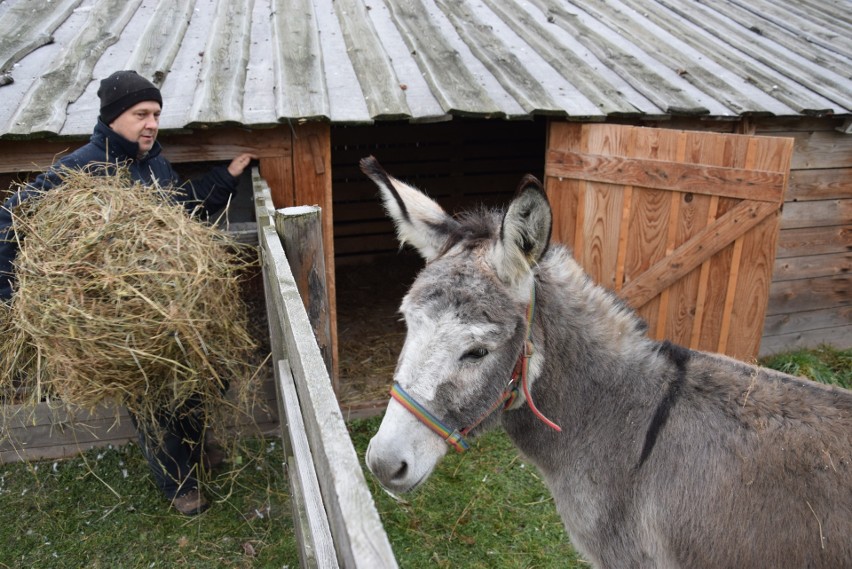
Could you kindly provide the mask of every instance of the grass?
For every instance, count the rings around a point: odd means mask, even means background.
[[[551,496],[534,468],[522,461],[504,432],[496,430],[478,439],[465,454],[449,453],[423,487],[399,503],[382,490],[371,475],[365,474],[399,565],[404,568],[434,567],[443,568],[580,568],[589,566],[579,560],[567,540]],[[351,436],[362,463],[368,441],[378,429],[380,418],[349,423]]]
[[[761,365],[794,375],[807,377],[816,381],[845,388],[852,389],[852,349],[841,350],[825,345],[812,350],[800,350],[767,357],[760,361]]]
[[[280,442],[273,439],[246,441],[228,471],[210,480],[206,493],[216,501],[208,513],[188,519],[171,511],[154,486],[146,463],[135,445],[95,450],[69,460],[0,466],[0,568],[36,567],[49,569],[88,568],[293,568],[299,565]],[[570,546],[552,500],[535,470],[520,459],[504,432],[497,431],[478,439],[466,454],[449,453],[423,488],[399,503],[382,491],[369,473],[365,476],[401,568],[587,568]],[[852,351],[825,347],[766,358],[760,364],[849,388],[852,374]],[[349,423],[356,451],[361,458],[381,419],[377,418]]]
[[[94,450],[67,461],[7,464],[0,471],[0,568],[36,567],[47,569],[83,568],[90,569],[190,567],[194,569],[233,567],[298,567],[298,562],[280,442],[256,440],[246,444],[232,466],[234,470],[214,476],[206,488],[207,496],[217,502],[204,514],[191,518],[183,517],[170,508],[154,486],[147,464],[136,445]]]

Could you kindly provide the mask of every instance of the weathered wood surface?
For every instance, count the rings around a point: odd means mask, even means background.
[[[587,153],[564,151],[549,149],[548,154],[548,175],[556,177],[567,177],[589,181],[705,194],[744,199],[777,202],[785,186],[785,176],[776,172],[748,170],[744,168],[724,167],[701,164],[686,164],[673,161],[614,156],[591,155]]]
[[[700,101],[699,92],[691,86],[682,84],[676,69],[667,68],[658,64],[655,59],[651,62],[638,60],[630,54],[636,48],[628,42],[625,37],[614,34],[607,28],[602,28],[582,18],[578,18],[576,12],[569,7],[553,0],[532,0],[532,4],[548,14],[548,21],[564,31],[571,37],[590,39],[585,44],[589,51],[600,61],[605,62],[622,77],[627,78],[633,87],[663,112],[692,115],[701,115],[710,113],[710,109]],[[644,35],[643,31],[637,30],[628,37]]]
[[[805,93],[801,85],[794,82],[776,81],[777,76],[776,72],[764,65],[766,55],[754,49],[754,38],[744,34],[755,33],[740,26],[725,33],[730,42],[714,42],[715,55],[712,60],[722,66],[737,60],[737,70],[728,68],[738,75],[742,73],[749,77],[751,82],[773,85],[779,88],[772,91],[772,98],[801,113],[824,111],[827,101],[812,93]],[[721,25],[720,20],[725,17],[697,5],[680,2],[672,3],[670,11],[656,12],[642,12],[643,8],[641,0],[627,0],[626,5],[646,15],[650,23],[676,36],[681,43],[679,47],[681,51],[691,50],[698,58],[708,36],[715,37]],[[775,61],[784,61],[787,55],[783,49],[778,49],[778,53],[774,53],[769,57],[776,57]],[[681,34],[677,32],[686,22],[694,31],[690,34]],[[690,75],[691,65],[673,70],[682,70],[685,75]],[[741,57],[741,51],[751,55],[746,60]],[[647,33],[654,33],[649,25]]]
[[[23,460],[61,459],[76,455],[85,450],[110,445],[119,445],[136,440],[136,433],[125,409],[111,405],[103,405],[91,412],[83,411],[72,411],[58,403],[40,403],[34,407],[26,405],[5,405],[0,408],[0,463]],[[271,376],[261,383],[260,393],[255,394],[255,403],[249,414],[241,412],[229,415],[231,422],[227,427],[244,433],[267,434],[278,427],[278,419],[275,410],[275,386]],[[234,403],[235,389],[229,391],[229,399]]]
[[[504,116],[508,114],[520,114],[520,107],[516,113],[502,111],[501,106],[495,102],[481,83],[471,71],[462,53],[450,43],[450,38],[442,32],[439,23],[434,20],[423,0],[412,0],[404,3],[388,3],[387,7],[396,26],[400,31],[410,53],[414,55],[428,85],[444,111],[466,116],[474,115],[485,116]]]
[[[276,366],[276,378],[282,410],[278,414],[287,418],[287,449],[292,460],[288,461],[288,478],[298,517],[304,520],[304,524],[295,524],[301,563],[302,567],[337,568],[338,564],[328,520],[323,504],[316,472],[302,417],[293,377],[287,360],[279,360]]]
[[[334,371],[333,345],[331,335],[331,313],[328,301],[329,296],[326,281],[326,270],[323,248],[321,220],[322,210],[317,206],[299,206],[275,210],[274,223],[277,232],[281,238],[283,247],[310,320],[313,331],[332,381],[334,392],[339,393]]]
[[[161,134],[158,139],[163,146],[163,155],[174,164],[194,162],[226,161],[243,152],[250,152],[256,155],[262,160],[273,160],[283,157],[290,158],[292,153],[291,130],[284,126],[276,128],[265,129],[259,133],[233,128],[226,128],[206,130],[190,133]],[[40,172],[46,169],[60,157],[82,146],[88,139],[57,139],[38,141],[20,141],[0,140],[0,172]]]
[[[348,0],[178,0],[167,2],[96,0],[70,4],[71,0],[4,0],[0,5],[0,19],[28,12],[0,61],[4,67],[4,105],[0,105],[0,136],[38,136],[42,131],[63,136],[85,136],[92,126],[83,118],[95,116],[97,82],[112,70],[139,65],[163,83],[165,129],[233,123],[250,128],[314,119],[340,124],[367,124],[390,118],[422,122],[461,116],[525,118],[556,115],[591,121],[709,116],[723,120],[761,116],[847,116],[852,106],[849,40],[852,22],[840,14],[846,6],[796,0],[760,0],[755,4],[717,0],[706,2],[639,0],[607,1],[507,0],[374,0],[369,2]],[[61,62],[77,70],[54,78],[41,101],[59,116],[54,120],[8,126],[13,115],[23,116],[28,93],[42,82],[42,69],[62,69]],[[83,33],[111,36],[114,48],[83,50],[75,38]],[[73,4],[77,9],[54,26],[50,16]],[[32,50],[46,41],[48,29],[57,43]]]
[[[91,81],[93,68],[106,49],[116,42],[120,33],[137,8],[141,0],[99,0],[91,9],[85,24],[61,56],[54,61],[53,65],[44,71],[33,87],[29,90],[9,122],[8,133],[24,135],[35,132],[59,132],[65,122],[68,102],[79,98]]]
[[[323,66],[323,56],[320,44],[319,32],[314,11],[314,3],[308,0],[272,0],[272,40],[275,51],[279,56],[274,58],[274,72],[278,88],[275,100],[277,117],[294,120],[311,119],[328,116],[330,112]]]
[[[838,121],[811,121],[802,125],[785,118],[757,123],[757,131],[791,137],[796,140],[790,182],[782,216],[765,329],[761,347],[761,355],[801,348],[815,348],[824,343],[841,348],[852,347],[852,240],[852,139],[837,130]]]
[[[536,80],[535,76],[527,68],[527,62],[522,61],[523,54],[516,53],[511,46],[505,43],[499,32],[478,17],[477,11],[469,5],[453,0],[436,0],[437,4],[447,16],[459,35],[473,54],[493,75],[500,84],[515,100],[526,114],[565,114],[551,96],[548,90]]]
[[[141,75],[152,81],[158,86],[162,84],[171,67],[182,44],[195,6],[195,0],[171,0],[166,2],[158,2],[155,13],[148,22],[131,55],[124,67],[135,70]]]
[[[563,88],[564,94],[572,99],[577,108],[573,114],[583,116],[593,116],[599,113],[610,114],[618,111],[625,116],[638,115],[642,106],[641,97],[633,97],[628,93],[620,92],[595,69],[593,63],[579,51],[562,49],[560,40],[547,20],[536,18],[527,12],[517,9],[516,3],[503,0],[484,0],[489,8],[496,13],[507,26],[527,43],[534,48],[546,63],[558,71],[564,77],[572,77]],[[621,103],[627,97],[635,107],[632,113],[625,109]],[[571,41],[569,36],[562,38],[562,41]]]
[[[243,114],[244,87],[251,40],[250,33],[254,0],[246,0],[239,2],[228,0],[218,0],[215,9],[216,16],[204,52],[211,55],[202,59],[202,67],[195,97],[189,115],[189,123],[222,124],[241,122]]]
[[[255,173],[255,198],[260,246],[263,253],[263,266],[271,340],[274,360],[288,359],[293,377],[304,425],[339,563],[344,567],[362,567],[366,569],[397,566],[343,419],[332,385],[279,237],[273,225],[271,196]],[[306,502],[311,499],[305,494]]]
[[[15,62],[34,50],[53,41],[52,35],[55,30],[81,2],[81,0],[56,0],[39,6],[38,18],[33,18],[33,7],[31,3],[19,3],[9,9],[0,21],[0,76],[7,73]],[[0,87],[4,84],[1,76]]]
[[[359,82],[364,99],[370,114],[376,118],[385,120],[410,116],[411,112],[404,95],[407,85],[403,84],[397,76],[389,58],[375,56],[385,52],[382,42],[368,14],[370,8],[359,0],[336,0],[333,4],[354,70]]]

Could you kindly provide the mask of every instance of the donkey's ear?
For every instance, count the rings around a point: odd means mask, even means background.
[[[522,280],[545,253],[549,245],[552,227],[552,212],[541,183],[533,176],[527,175],[522,180],[517,193],[505,212],[501,226],[499,243],[495,250],[495,266],[502,279],[507,282],[519,284]]]
[[[450,227],[456,223],[437,203],[415,188],[389,175],[374,157],[370,156],[360,160],[361,170],[379,187],[385,208],[395,225],[398,238],[401,244],[408,243],[415,247],[424,259],[430,261],[438,256],[446,242]]]

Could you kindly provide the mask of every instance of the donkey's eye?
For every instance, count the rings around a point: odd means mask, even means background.
[[[488,354],[488,350],[482,347],[480,347],[471,350],[465,353],[462,357],[462,359],[467,360],[478,360],[484,357]]]

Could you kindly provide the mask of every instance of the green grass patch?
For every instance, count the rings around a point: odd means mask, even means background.
[[[852,349],[841,350],[826,345],[810,350],[800,350],[783,353],[763,358],[760,364],[792,375],[803,376],[816,381],[845,388],[852,389]]]
[[[454,568],[587,568],[570,546],[552,498],[535,468],[522,460],[504,431],[495,431],[477,439],[465,454],[449,452],[423,487],[399,502],[384,492],[369,472],[365,474],[396,557],[401,568],[437,567]],[[367,444],[378,429],[380,418],[349,423],[351,435],[362,464]]]
[[[116,448],[97,449],[68,460],[3,465],[0,474],[0,568],[148,568],[299,567],[280,441],[248,441],[233,458],[228,471],[216,475],[206,484],[205,493],[214,504],[206,513],[190,518],[182,516],[171,509],[154,485],[147,463],[135,443]]]

